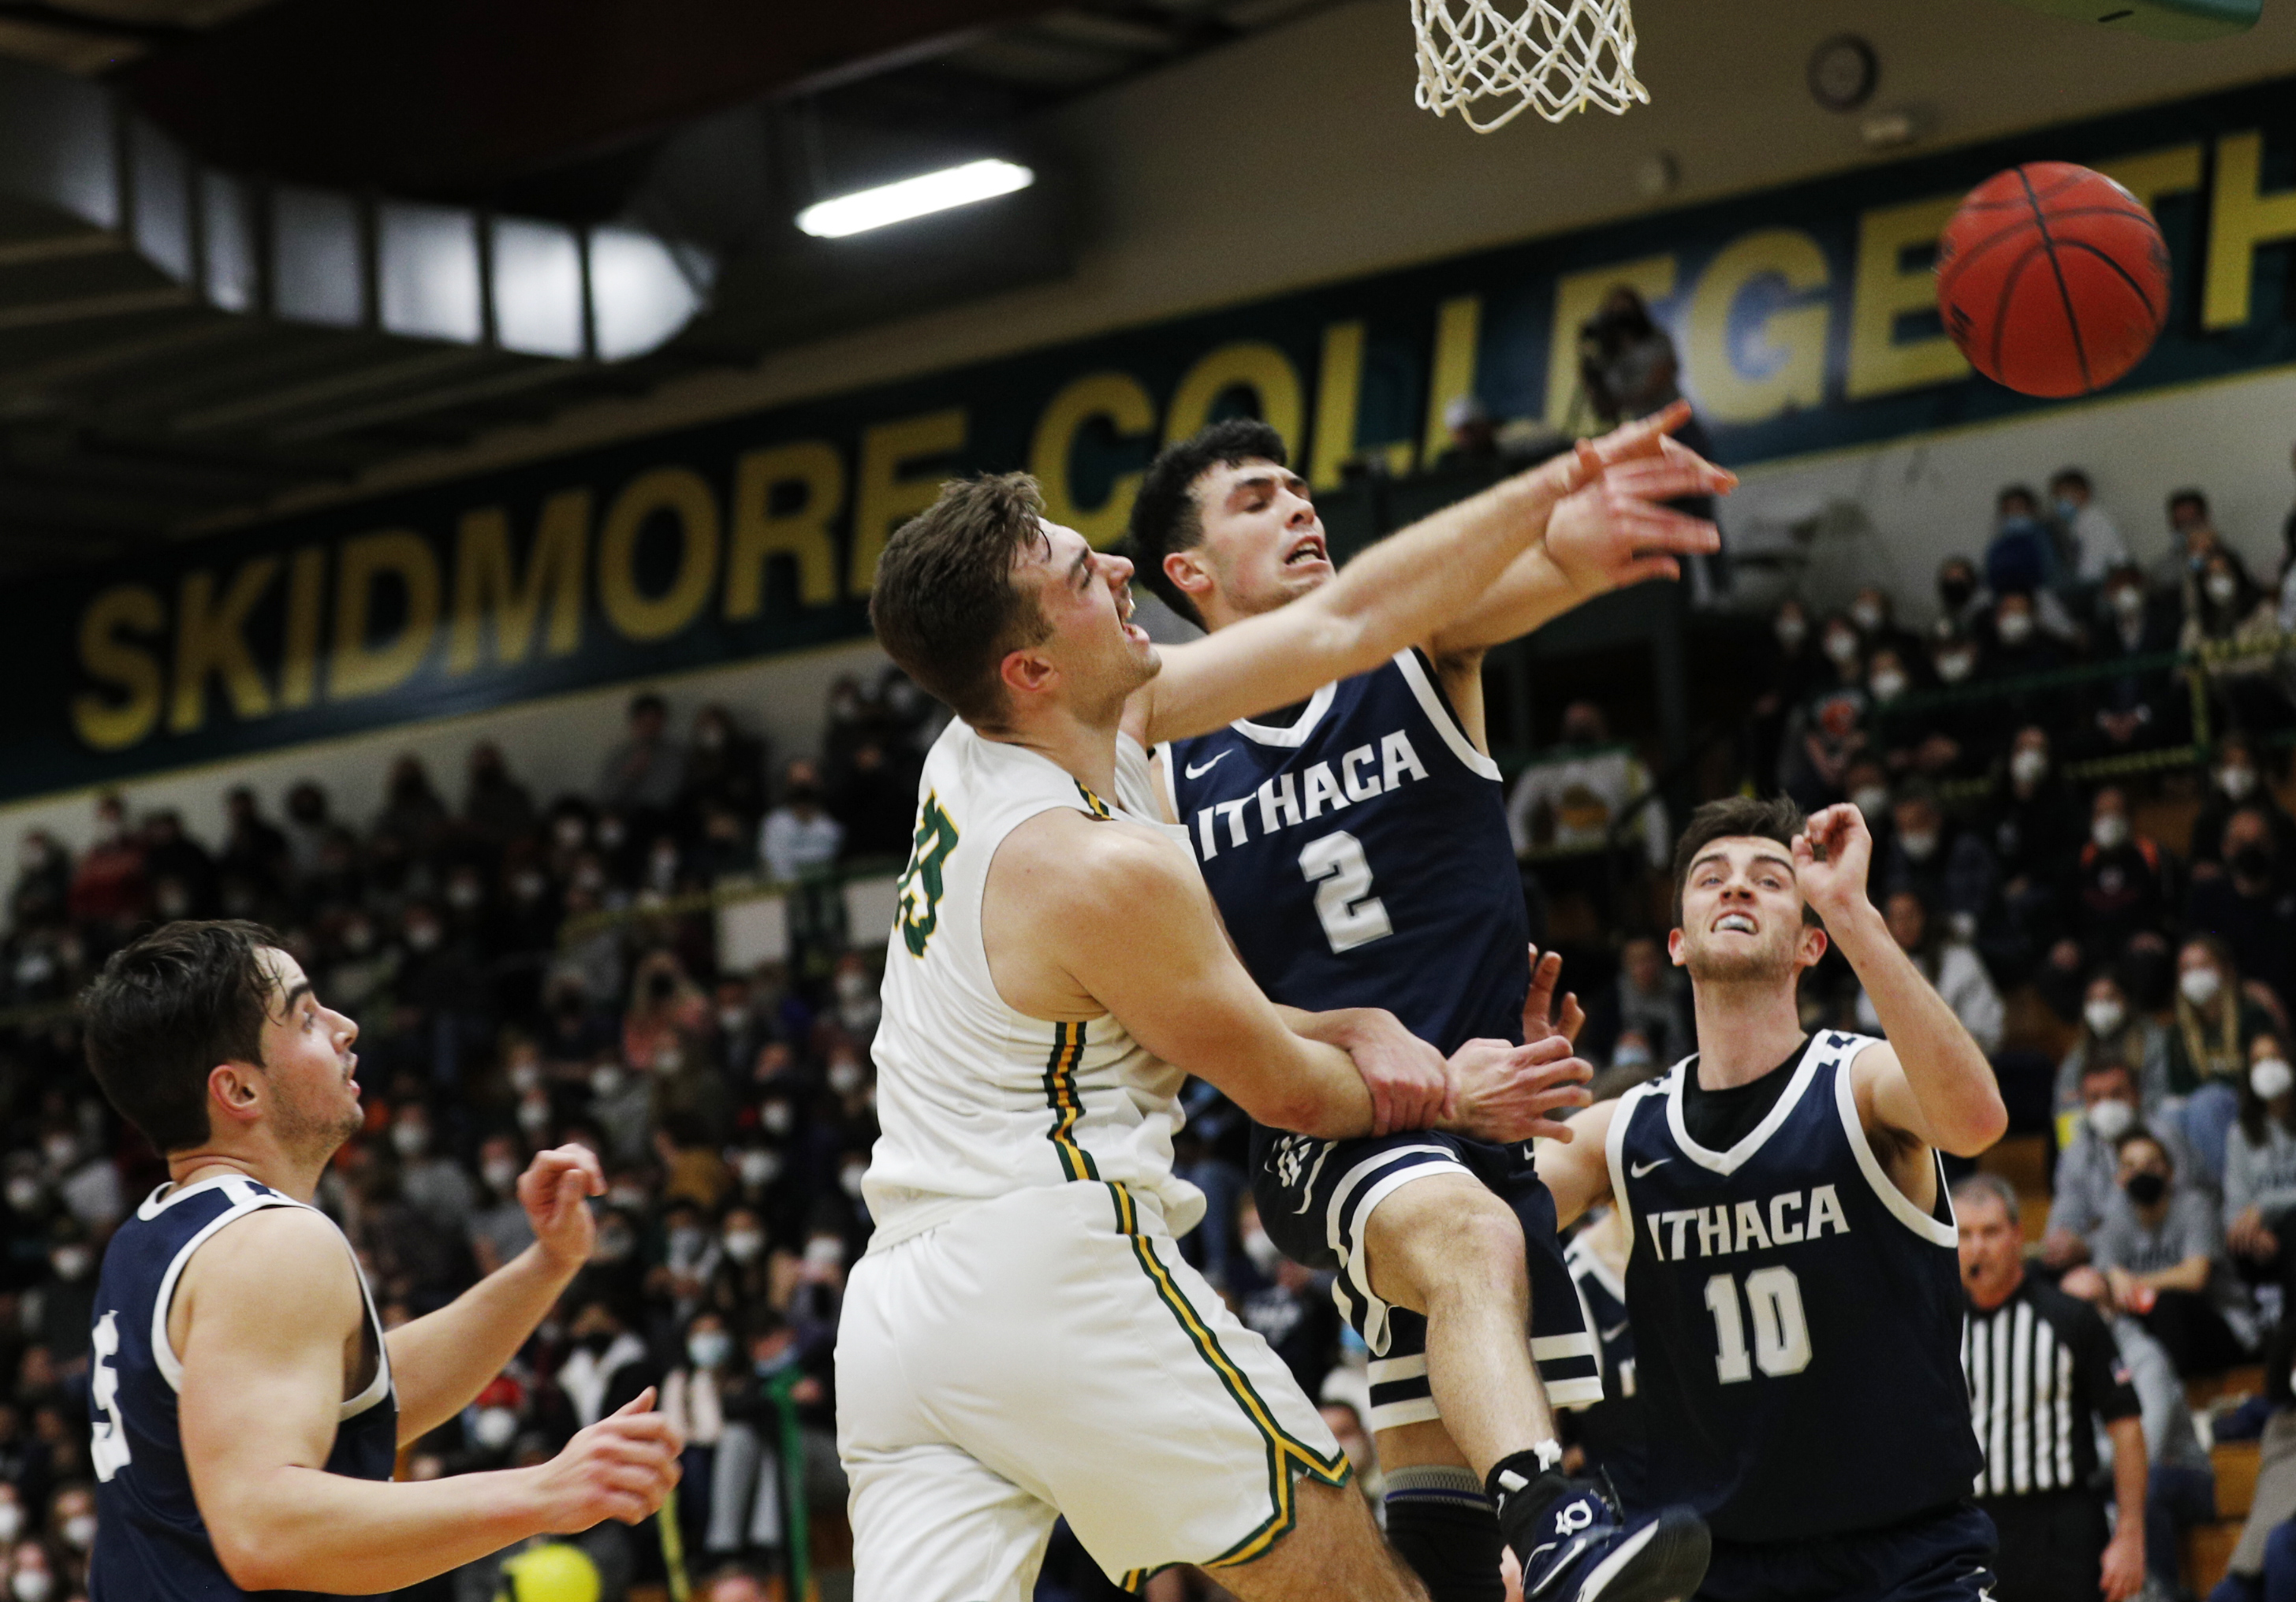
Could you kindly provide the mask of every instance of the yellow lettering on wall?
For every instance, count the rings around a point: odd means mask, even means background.
[[[611,623],[627,640],[648,642],[672,635],[690,624],[705,605],[717,576],[721,530],[718,505],[709,483],[691,469],[670,465],[642,472],[620,491],[605,516],[601,534],[598,563],[599,600]],[[634,568],[638,537],[646,522],[657,513],[669,513],[677,524],[680,552],[673,581],[660,595],[650,598],[640,592]]]
[[[1421,465],[1431,468],[1450,445],[1450,434],[1445,411],[1453,401],[1475,393],[1481,298],[1464,296],[1444,300],[1438,308]]]
[[[1144,473],[1136,470],[1115,475],[1107,494],[1096,507],[1078,504],[1070,483],[1070,464],[1077,435],[1089,421],[1106,418],[1120,438],[1152,433],[1156,419],[1154,402],[1136,379],[1121,372],[1102,372],[1072,380],[1055,395],[1038,420],[1029,452],[1029,469],[1042,489],[1048,520],[1074,528],[1096,548],[1106,548],[1122,535]]]
[[[1304,412],[1302,384],[1292,362],[1279,347],[1264,341],[1239,341],[1215,348],[1198,360],[1181,378],[1169,403],[1165,429],[1166,443],[1177,443],[1204,428],[1215,403],[1232,388],[1249,388],[1255,394],[1258,415],[1279,433],[1293,452],[1300,450]]]
[[[121,636],[128,632],[155,636],[166,627],[166,604],[152,589],[141,585],[120,585],[100,593],[83,612],[78,633],[79,666],[88,677],[119,692],[117,699],[84,691],[72,698],[71,715],[79,740],[94,749],[114,752],[146,739],[157,723],[162,703],[162,671],[157,654]]]
[[[1647,303],[1662,299],[1674,293],[1678,268],[1675,256],[1665,254],[1559,277],[1555,283],[1545,419],[1551,426],[1583,434],[1592,431],[1595,422],[1590,409],[1581,404],[1578,331],[1615,286],[1633,286]]]
[[[961,407],[872,426],[862,432],[852,538],[850,592],[858,596],[872,588],[878,562],[894,528],[932,504],[942,481],[939,476],[905,477],[902,469],[914,461],[948,454],[963,447],[967,433],[967,413]]]
[[[1343,464],[1354,454],[1362,376],[1365,324],[1358,320],[1328,324],[1324,332],[1318,371],[1309,481],[1312,489],[1322,490],[1338,487],[1344,480]]]
[[[1765,420],[1790,408],[1816,406],[1824,402],[1825,346],[1830,307],[1823,302],[1774,310],[1755,331],[1759,349],[1745,353],[1770,359],[1767,371],[1756,376],[1741,368],[1730,335],[1731,312],[1748,288],[1764,277],[1782,277],[1789,291],[1799,296],[1824,288],[1830,277],[1825,257],[1815,240],[1798,229],[1762,230],[1733,241],[1712,258],[1699,281],[1687,316],[1685,375],[1703,416],[1718,422],[1743,423]]]
[[[285,625],[278,696],[281,707],[293,710],[309,706],[316,697],[326,552],[323,547],[308,547],[297,552],[290,565]]]
[[[2210,331],[2243,325],[2251,321],[2254,252],[2261,247],[2296,239],[2296,188],[2266,193],[2261,191],[2261,132],[2226,135],[2218,142],[2203,296],[2202,323]]]
[[[2195,143],[2097,163],[2095,168],[2128,189],[2137,200],[2151,210],[2164,195],[2199,189],[2202,175],[2202,145]]]
[[[241,566],[218,607],[215,599],[215,574],[204,568],[187,573],[181,581],[176,612],[176,644],[169,732],[181,734],[201,728],[205,719],[207,682],[211,674],[221,675],[235,717],[243,721],[269,715],[273,699],[250,650],[244,633],[248,617],[278,574],[281,564],[276,556],[262,556]]]
[[[829,605],[837,599],[836,548],[829,526],[844,508],[846,468],[839,451],[824,441],[804,441],[750,451],[737,462],[724,607],[727,619],[752,618],[762,611],[767,563],[775,557],[785,557],[795,564],[800,605],[809,608]],[[780,514],[770,510],[774,491],[783,485],[801,486],[804,496],[794,510]]]
[[[1971,366],[1943,332],[1901,342],[1896,335],[1897,321],[1905,315],[1936,307],[1936,282],[1930,266],[1906,268],[1904,258],[1910,249],[1934,241],[1960,203],[1960,196],[1947,196],[1866,211],[1861,217],[1853,287],[1847,395],[1855,399],[1967,378]]]
[[[551,494],[540,510],[523,579],[519,578],[512,552],[508,513],[501,507],[479,508],[462,518],[458,533],[453,606],[446,670],[450,675],[471,672],[480,664],[486,622],[492,620],[495,659],[504,666],[521,663],[529,656],[546,593],[551,616],[544,648],[550,656],[570,655],[580,642],[591,499],[590,491],[578,487]]]
[[[439,617],[441,581],[439,562],[429,544],[411,530],[385,530],[346,539],[340,548],[332,652],[328,679],[329,699],[340,701],[381,693],[399,685],[416,672],[430,651]],[[407,614],[397,635],[379,646],[367,643],[376,581],[386,575],[396,576],[407,593]]]

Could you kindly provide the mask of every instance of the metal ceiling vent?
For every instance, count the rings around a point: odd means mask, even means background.
[[[97,83],[0,59],[0,333],[196,304],[317,327],[364,331],[564,360],[619,361],[656,350],[705,307],[718,264],[709,253],[633,227],[584,227],[244,177],[203,167]]]

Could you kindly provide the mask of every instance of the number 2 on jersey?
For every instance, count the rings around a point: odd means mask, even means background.
[[[1352,834],[1340,830],[1310,842],[1300,851],[1300,864],[1306,879],[1317,885],[1315,900],[1317,914],[1333,953],[1341,953],[1392,934],[1392,926],[1382,902],[1372,893],[1373,875],[1361,844]]]
[[[1718,1380],[1724,1385],[1749,1381],[1756,1366],[1767,1377],[1781,1377],[1801,1372],[1812,1359],[1812,1351],[1799,1281],[1791,1268],[1779,1263],[1747,1274],[1743,1296],[1753,1315],[1753,1350],[1749,1353],[1737,1281],[1730,1273],[1717,1273],[1706,1282],[1704,1299],[1716,1324]]]

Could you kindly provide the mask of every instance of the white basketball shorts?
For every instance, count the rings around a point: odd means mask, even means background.
[[[1136,1590],[1152,1573],[1175,1564],[1236,1565],[1264,1555],[1293,1524],[1298,1475],[1343,1484],[1349,1467],[1319,1414],[1264,1341],[1240,1323],[1166,1234],[1156,1204],[1117,1184],[1082,1181],[1024,1190],[975,1206],[946,1224],[865,1256],[849,1277],[836,1347],[839,1452],[850,1479],[858,1602],[1029,1602],[1054,1522],[1061,1516],[1111,1581]]]

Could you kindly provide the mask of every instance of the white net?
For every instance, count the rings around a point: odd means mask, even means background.
[[[1439,116],[1455,110],[1475,132],[1492,132],[1529,108],[1554,123],[1591,104],[1617,114],[1650,97],[1633,72],[1636,37],[1629,0],[1412,0],[1419,74],[1416,102]]]

